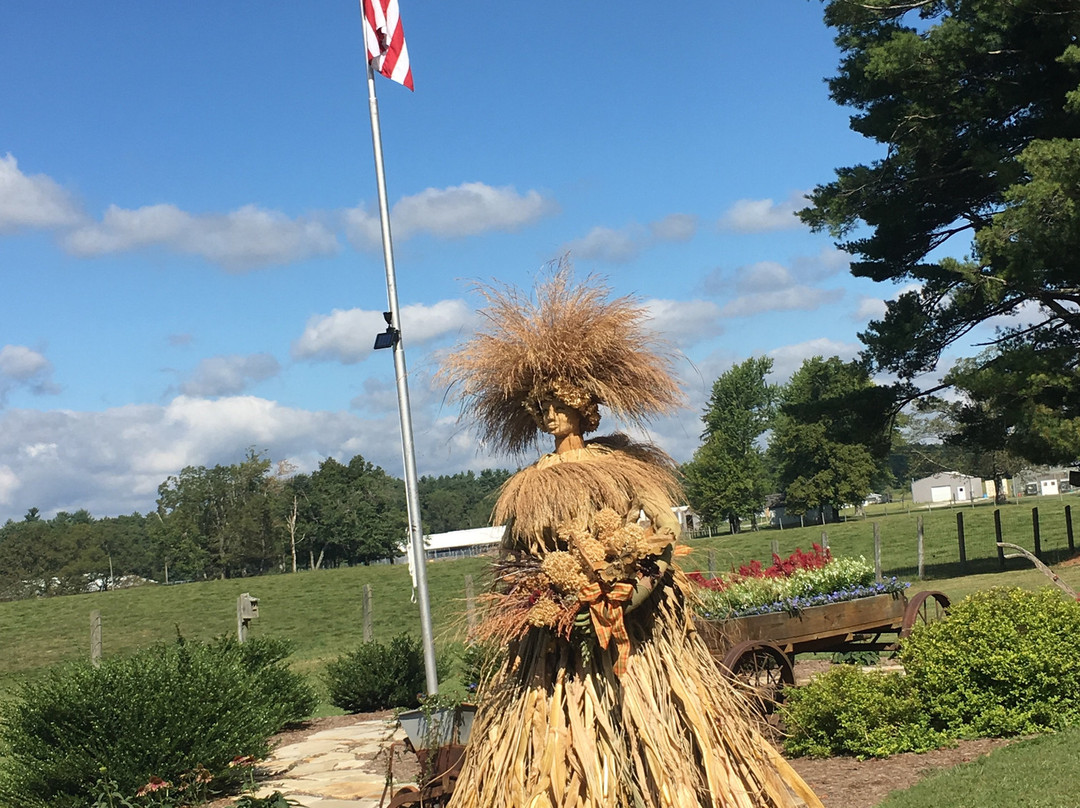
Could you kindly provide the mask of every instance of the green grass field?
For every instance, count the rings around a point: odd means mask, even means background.
[[[157,642],[174,640],[178,632],[189,639],[207,639],[236,631],[236,599],[243,591],[259,598],[259,617],[250,624],[249,636],[278,636],[293,642],[295,669],[315,675],[325,662],[358,645],[363,639],[362,591],[365,584],[372,587],[372,628],[375,639],[386,640],[401,631],[419,635],[419,608],[411,602],[411,586],[406,566],[379,565],[167,586],[150,586],[99,593],[0,603],[0,697],[11,692],[18,683],[52,665],[90,657],[90,612],[101,612],[103,657],[129,653]],[[465,622],[465,575],[473,575],[476,593],[484,591],[487,561],[479,557],[431,564],[428,569],[429,589],[433,604],[433,625],[437,644],[444,645],[462,637]]]
[[[236,631],[236,598],[245,591],[260,599],[260,617],[251,624],[249,635],[288,638],[295,649],[293,666],[321,685],[319,675],[325,662],[358,645],[363,639],[362,589],[368,584],[373,590],[373,637],[384,641],[401,631],[419,635],[419,609],[412,601],[407,567],[380,565],[168,586],[152,586],[92,594],[0,603],[0,699],[11,696],[19,684],[53,666],[89,657],[91,611],[101,612],[104,656],[123,655],[155,643],[172,641],[179,632],[189,639],[205,639]],[[898,506],[825,527],[834,554],[873,557],[873,522],[879,523],[884,570],[913,581],[913,589],[940,589],[956,601],[972,591],[1002,585],[1038,588],[1049,583],[1027,560],[1012,560],[1001,570],[994,547],[993,506],[964,507],[968,565],[959,565],[955,509],[904,512]],[[1071,750],[1080,739],[1080,729],[1016,744],[968,766],[939,775],[887,801],[881,808],[978,808],[1001,805],[1064,808],[1080,804],[1074,796],[1061,801],[1058,789],[1038,790],[1031,774],[1051,765],[1055,776],[1037,781],[1077,782],[1079,760]],[[774,539],[783,555],[821,540],[822,526],[774,530],[690,540],[691,554],[683,560],[684,569],[709,571],[710,556],[716,573],[755,559],[768,560]],[[471,575],[478,595],[487,587],[488,558],[470,558],[429,564],[428,576],[436,644],[441,649],[463,639],[466,625],[465,579]],[[1063,506],[1080,498],[1039,501],[1043,555],[1050,562],[1068,555]],[[1026,503],[1001,507],[1004,540],[1032,548],[1030,505]],[[915,581],[916,517],[924,518],[926,578]],[[1057,568],[1062,580],[1080,590],[1080,565]],[[951,795],[961,795],[963,802],[947,802]],[[325,704],[318,714],[335,711]]]
[[[909,789],[891,794],[878,808],[1044,808],[1076,808],[1080,803],[1080,756],[1075,753],[1080,740],[1080,728],[1075,727],[1057,733],[1016,742],[975,761],[935,773]]]
[[[260,617],[251,624],[250,636],[271,635],[289,639],[295,647],[294,664],[299,671],[316,675],[325,662],[363,641],[362,593],[365,583],[373,588],[373,637],[384,641],[401,631],[419,635],[419,610],[412,600],[407,567],[378,565],[244,579],[146,587],[92,594],[0,603],[0,696],[10,693],[18,682],[52,665],[89,657],[91,610],[101,611],[104,656],[123,654],[176,637],[178,631],[190,639],[208,638],[235,631],[236,598],[244,591],[260,598]],[[962,568],[958,561],[955,509],[906,513],[897,508],[825,527],[834,554],[873,557],[873,522],[880,525],[884,573],[897,574],[913,582],[913,589],[941,589],[955,600],[972,591],[996,585],[1042,586],[1048,581],[1023,559],[1009,561],[1004,572],[999,567],[993,543],[993,506],[963,507],[969,564]],[[753,559],[768,559],[774,539],[784,555],[821,539],[821,526],[796,529],[759,531],[689,541],[693,553],[682,561],[685,569],[708,571],[710,554],[718,573]],[[436,644],[441,647],[462,639],[465,626],[465,575],[473,576],[477,594],[485,590],[488,561],[482,557],[429,563],[428,574]],[[1043,552],[1049,561],[1067,555],[1063,507],[1080,496],[1039,500]],[[1005,539],[1031,548],[1031,511],[1025,503],[1001,507]],[[915,581],[916,517],[923,516],[927,579]],[[1080,566],[1061,569],[1062,579],[1080,589]]]
[[[822,543],[822,532],[827,533],[829,546],[835,555],[874,557],[874,523],[880,531],[882,568],[885,574],[915,581],[918,569],[917,543],[918,521],[922,519],[924,538],[924,575],[926,579],[950,579],[966,575],[1000,572],[996,544],[993,503],[980,503],[954,508],[917,509],[896,504],[868,506],[865,518],[856,518],[852,511],[843,522],[780,530],[775,528],[690,540],[695,552],[692,563],[702,570],[708,570],[708,551],[713,549],[714,567],[719,573],[753,558],[768,559],[773,541],[779,542],[781,556],[789,554],[797,547],[808,550],[812,542]],[[1041,544],[1044,560],[1050,562],[1068,557],[1065,506],[1075,505],[1074,529],[1080,535],[1080,494],[1069,494],[1062,497],[1034,497],[1000,506],[1003,540],[1034,551],[1032,507],[1038,506]],[[967,564],[961,566],[957,533],[957,513],[963,516]],[[1031,569],[1030,562],[1020,559],[1006,561],[1006,570]]]

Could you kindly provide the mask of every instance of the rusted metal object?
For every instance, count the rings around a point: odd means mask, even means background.
[[[452,794],[464,760],[465,746],[461,744],[450,744],[430,749],[414,749],[407,739],[405,745],[414,751],[420,765],[420,773],[421,786],[405,786],[396,792],[389,804],[389,808],[401,808],[414,805],[435,806],[446,806]]]

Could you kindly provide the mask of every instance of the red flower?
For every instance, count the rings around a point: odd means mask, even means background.
[[[697,587],[713,590],[720,591],[725,588],[725,584],[723,580],[718,578],[707,579],[701,572],[694,571],[687,574],[687,576]]]
[[[159,790],[171,788],[171,783],[153,775],[148,783],[139,789],[136,793],[136,797],[142,797]]]

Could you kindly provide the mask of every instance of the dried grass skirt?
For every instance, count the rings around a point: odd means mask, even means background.
[[[632,645],[627,672],[617,678],[612,669],[616,646],[584,652],[581,643],[557,638],[545,629],[534,629],[512,649],[508,666],[487,685],[450,806],[456,808],[698,808],[718,806],[745,808],[789,808],[821,805],[799,777],[752,725],[745,700],[719,671],[701,638],[694,631],[676,590],[666,585],[649,606],[626,617]]]

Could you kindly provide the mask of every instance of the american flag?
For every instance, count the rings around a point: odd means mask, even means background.
[[[410,63],[400,18],[397,0],[361,0],[361,8],[363,16],[363,28],[368,60],[376,71],[411,90],[414,89]]]

